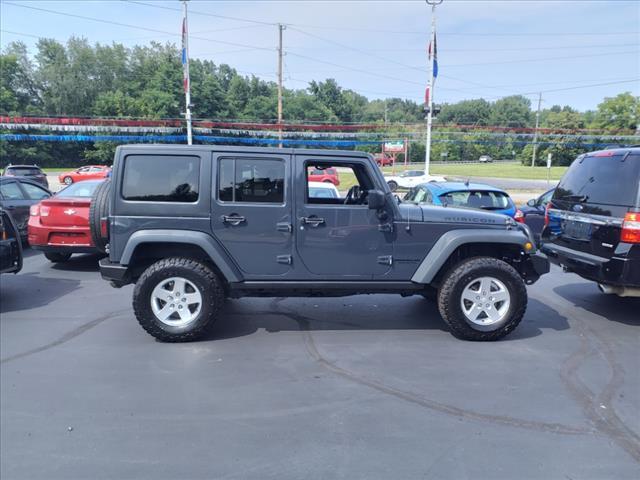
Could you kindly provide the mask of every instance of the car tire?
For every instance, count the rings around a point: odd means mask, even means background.
[[[90,233],[93,244],[98,249],[100,253],[106,253],[108,241],[108,235],[104,235],[102,231],[101,224],[102,218],[109,217],[109,201],[111,189],[111,180],[104,180],[96,189],[91,200],[89,212],[89,219]]]
[[[73,181],[72,177],[67,176],[63,178],[63,183],[67,186],[71,185],[73,182]]]
[[[72,254],[68,253],[50,252],[45,252],[44,255],[50,262],[55,263],[60,263],[65,262],[69,260]]]
[[[393,181],[392,181],[387,182],[387,183],[389,187],[391,192],[395,192],[397,190],[398,186],[397,182]]]
[[[438,305],[441,316],[448,325],[452,334],[460,339],[476,341],[493,341],[501,339],[513,331],[521,321],[527,307],[527,293],[525,284],[517,271],[508,263],[492,257],[476,257],[463,261],[452,268],[447,274],[438,292]]]
[[[225,298],[225,293],[220,280],[216,273],[207,265],[192,259],[180,257],[172,257],[157,261],[146,269],[136,283],[133,295],[133,309],[138,322],[151,335],[162,342],[187,342],[200,338],[215,321]],[[199,296],[199,303],[182,303],[188,295],[193,296]],[[177,282],[184,282],[184,292],[176,292]],[[178,310],[183,304],[187,309]],[[175,297],[176,293],[181,293],[180,297]],[[167,300],[163,300],[165,293]],[[170,311],[164,309],[170,307]]]

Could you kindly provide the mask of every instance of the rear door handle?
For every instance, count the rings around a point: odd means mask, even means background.
[[[325,223],[325,220],[322,218],[321,218],[313,216],[309,217],[302,217],[301,219],[304,224],[314,227],[316,227],[320,225]]]
[[[242,223],[246,222],[246,217],[235,214],[230,214],[232,215],[223,215],[222,217],[223,223],[228,224],[232,226],[237,226],[241,224]]]

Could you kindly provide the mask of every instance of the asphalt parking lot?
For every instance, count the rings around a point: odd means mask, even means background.
[[[529,289],[530,303],[524,321],[513,334],[498,343],[473,343],[456,340],[446,330],[433,304],[420,297],[366,296],[331,299],[245,299],[228,301],[224,316],[204,342],[162,345],[139,328],[130,308],[131,286],[116,291],[99,278],[95,256],[75,256],[68,264],[52,266],[37,252],[28,251],[22,273],[0,277],[1,478],[97,478],[416,479],[463,478],[640,479],[640,300],[604,296],[592,284],[557,269]]]

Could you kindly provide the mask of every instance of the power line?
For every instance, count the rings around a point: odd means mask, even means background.
[[[75,18],[113,25],[156,33],[175,35],[175,33],[162,30],[155,29],[108,20],[80,15],[63,12],[31,6],[23,5],[5,1],[4,4],[22,8]],[[216,43],[233,46],[246,48],[250,48],[258,50],[273,51],[273,48],[263,47],[213,39],[191,35],[191,38]]]

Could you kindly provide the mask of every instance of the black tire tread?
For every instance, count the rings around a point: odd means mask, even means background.
[[[136,283],[133,295],[133,305],[134,313],[139,323],[147,333],[164,342],[170,342],[174,343],[194,341],[202,336],[214,322],[225,299],[224,289],[217,275],[210,267],[193,259],[182,257],[169,257],[156,262],[145,270]],[[167,332],[161,328],[153,321],[149,321],[145,314],[143,302],[149,301],[141,292],[145,283],[156,273],[173,268],[183,268],[188,269],[202,276],[211,287],[213,295],[207,295],[203,293],[203,299],[209,298],[209,319],[190,330],[179,334]]]
[[[463,261],[452,267],[446,275],[438,293],[438,306],[440,314],[449,327],[453,335],[460,339],[476,341],[496,341],[511,333],[518,325],[526,312],[527,304],[527,293],[525,285],[517,271],[510,265],[504,261],[493,257],[473,257]],[[480,268],[487,268],[498,269],[516,281],[511,282],[516,289],[513,301],[520,300],[509,321],[502,327],[494,331],[479,331],[472,328],[463,320],[458,319],[453,310],[459,299],[450,299],[459,281],[473,271]]]
[[[111,190],[111,181],[107,179],[98,186],[95,191],[90,204],[89,217],[90,235],[95,247],[102,253],[106,253],[106,249],[108,242],[108,237],[103,237],[101,229],[101,218],[109,216],[109,198]]]

